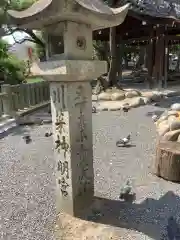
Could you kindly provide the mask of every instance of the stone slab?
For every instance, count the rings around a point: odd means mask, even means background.
[[[57,174],[57,212],[64,211],[72,215],[74,215],[84,207],[89,206],[90,203],[94,194],[94,184],[93,161],[92,138],[92,111],[91,90],[91,86],[89,82],[57,83],[55,82],[50,84],[51,101],[53,132]]]

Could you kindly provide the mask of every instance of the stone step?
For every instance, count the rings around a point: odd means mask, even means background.
[[[10,130],[15,127],[17,127],[17,124],[15,119],[7,119],[0,121],[0,137],[5,133],[6,133]]]

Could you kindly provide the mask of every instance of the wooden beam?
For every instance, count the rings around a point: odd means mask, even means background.
[[[167,87],[168,73],[169,63],[168,59],[169,61],[169,51],[168,42],[165,38],[165,50],[164,65],[164,88],[168,88]]]
[[[142,36],[143,37],[132,38],[125,40],[123,40],[123,43],[125,43],[129,44],[134,42],[138,42],[142,41],[140,42],[145,41],[150,41],[150,37],[146,37]]]
[[[166,38],[165,39],[168,41],[172,40],[176,40],[180,41],[180,36],[174,35],[168,35],[164,37]]]

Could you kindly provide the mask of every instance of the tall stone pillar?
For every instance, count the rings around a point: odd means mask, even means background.
[[[64,211],[74,215],[79,214],[81,209],[88,208],[91,204],[94,192],[94,187],[92,129],[92,111],[91,90],[90,81],[107,72],[107,63],[104,61],[98,61],[92,60],[93,49],[92,38],[92,31],[104,28],[112,27],[121,24],[124,20],[128,11],[129,3],[117,9],[112,9],[99,0],[39,0],[32,6],[24,11],[19,12],[10,10],[8,13],[11,21],[24,28],[37,29],[45,29],[46,32],[57,36],[63,36],[64,42],[64,53],[59,55],[49,56],[48,61],[35,64],[33,70],[33,74],[43,76],[46,80],[50,81],[50,88],[52,115],[53,135],[57,175],[57,211]]]
[[[94,193],[93,151],[92,132],[92,91],[90,83],[91,80],[96,77],[107,71],[106,64],[105,62],[97,61],[92,60],[93,49],[92,40],[92,31],[90,26],[85,24],[80,24],[72,22],[65,22],[63,27],[64,45],[64,52],[63,56],[65,60],[58,61],[58,65],[61,66],[61,70],[55,76],[51,77],[45,76],[50,82],[51,107],[52,111],[53,136],[54,140],[57,177],[57,208],[58,212],[62,210],[76,216],[83,208],[87,208],[91,204]],[[51,60],[47,64],[49,70],[51,67]]]

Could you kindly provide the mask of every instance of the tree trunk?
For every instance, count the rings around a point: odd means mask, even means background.
[[[144,60],[145,68],[148,68],[148,44],[145,48],[145,53]]]
[[[175,71],[179,72],[180,58],[180,49],[178,52],[178,56],[177,63],[175,69]]]
[[[176,142],[168,141],[164,142],[159,142],[157,146],[155,164],[155,174],[158,176],[170,181],[179,182],[180,182],[180,143]]]
[[[121,80],[122,78],[122,67],[123,53],[123,43],[122,45],[121,40],[120,38],[120,42],[117,47],[117,72],[118,80]]]
[[[101,59],[107,61],[108,67],[107,72],[109,72],[110,65],[110,61],[109,56],[110,58],[109,53],[110,55],[109,50],[109,41],[105,41],[104,43],[104,47],[105,49],[104,50],[103,59]]]
[[[125,64],[124,65],[125,69],[128,69],[128,60],[127,55],[128,54],[124,53],[124,62]]]
[[[145,57],[145,48],[143,47],[141,47],[139,55],[139,58],[136,64],[136,70],[142,69],[141,68],[144,63],[145,58],[144,60]]]
[[[111,58],[109,71],[108,75],[109,87],[111,87],[115,85],[117,85],[117,60],[116,56],[117,52],[116,37],[116,27],[112,27],[111,29],[110,27],[110,54]]]

